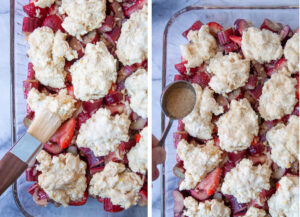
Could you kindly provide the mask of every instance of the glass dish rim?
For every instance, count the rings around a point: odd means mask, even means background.
[[[208,9],[209,10],[213,9],[228,10],[246,9],[253,10],[257,9],[260,10],[265,10],[270,9],[268,10],[284,9],[282,10],[291,9],[299,9],[299,5],[297,6],[290,6],[286,5],[278,6],[200,6],[194,5],[192,6],[188,6],[174,13],[168,21],[164,29],[163,38],[162,64],[162,75],[161,73],[162,79],[161,90],[163,91],[165,89],[166,85],[167,57],[167,46],[168,42],[167,38],[169,29],[177,18],[183,14],[193,10],[199,10],[199,11]],[[161,217],[165,217],[166,215],[165,210],[166,212],[165,205],[165,163],[163,163],[162,166],[161,189],[160,187],[161,193]],[[165,114],[161,111],[161,132],[162,134],[165,128],[165,122],[166,118]]]

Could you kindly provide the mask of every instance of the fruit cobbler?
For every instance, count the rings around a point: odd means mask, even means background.
[[[147,149],[148,125],[147,106],[148,102],[147,83],[147,27],[148,7],[146,0],[32,0],[22,8],[28,16],[24,17],[22,30],[29,45],[28,55],[29,59],[27,80],[24,81],[24,93],[27,100],[27,115],[23,123],[28,127],[35,116],[43,109],[47,109],[59,116],[63,124],[46,144],[26,171],[26,180],[34,183],[28,190],[37,205],[46,206],[50,201],[56,206],[80,206],[85,204],[89,196],[95,198],[104,205],[104,210],[108,212],[119,212],[137,204],[143,206],[147,204]]]
[[[226,28],[215,22],[204,24],[198,20],[182,34],[187,40],[186,44],[180,45],[182,61],[174,66],[179,72],[173,80],[183,80],[191,82],[196,92],[196,103],[192,112],[186,117],[178,121],[178,128],[174,135],[174,144],[177,151],[176,164],[173,169],[174,174],[180,178],[177,189],[173,191],[174,201],[174,216],[198,217],[202,216],[219,217],[241,216],[252,217],[298,217],[299,213],[299,63],[299,31],[292,29],[288,26],[265,19],[259,28],[255,27],[249,22],[243,19],[239,19],[234,22],[234,27]]]

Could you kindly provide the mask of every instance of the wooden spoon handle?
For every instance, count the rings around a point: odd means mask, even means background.
[[[28,165],[13,154],[11,152],[7,152],[0,162],[0,195],[13,183],[15,182],[20,175],[24,172]]]

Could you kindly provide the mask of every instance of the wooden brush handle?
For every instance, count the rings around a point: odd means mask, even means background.
[[[28,165],[13,154],[11,152],[7,152],[0,162],[0,195],[13,183],[15,182],[20,175],[24,172]]]

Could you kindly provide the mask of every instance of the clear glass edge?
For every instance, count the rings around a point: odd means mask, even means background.
[[[199,6],[196,5],[192,6],[188,6],[174,13],[167,23],[164,30],[163,39],[162,65],[162,91],[164,90],[167,84],[166,85],[166,80],[167,58],[167,47],[168,39],[167,41],[168,31],[169,29],[177,18],[181,15],[188,12],[192,10],[198,10],[200,11],[206,9],[222,9],[226,10],[231,9],[271,9],[299,9],[299,6],[273,6],[275,7],[269,6],[253,6],[255,7],[249,6]],[[161,217],[165,217],[166,216],[165,209],[165,163],[163,163],[162,168],[161,189]],[[164,131],[165,127],[166,116],[162,111],[161,113],[161,133]]]

